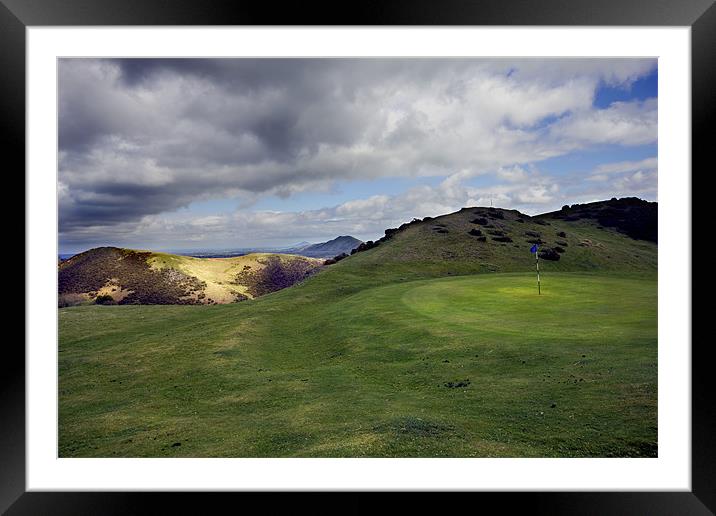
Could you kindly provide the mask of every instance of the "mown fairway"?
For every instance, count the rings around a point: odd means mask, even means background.
[[[657,456],[657,285],[655,272],[628,275],[554,272],[544,274],[542,296],[537,295],[534,274],[478,274],[413,281],[409,270],[394,269],[385,285],[377,274],[371,284],[340,272],[344,262],[304,283],[256,300],[224,306],[89,306],[59,310],[59,456],[260,457],[326,456],[519,457],[546,456]]]

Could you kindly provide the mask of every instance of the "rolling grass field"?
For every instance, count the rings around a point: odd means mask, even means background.
[[[59,310],[59,453],[61,457],[637,457],[657,455],[657,293],[655,245],[636,242],[632,250],[615,244],[627,238],[590,229],[604,244],[594,259],[607,261],[606,253],[645,266],[643,271],[578,273],[560,271],[572,261],[589,260],[594,247],[580,247],[573,241],[563,261],[545,265],[541,296],[537,295],[534,274],[513,272],[478,274],[469,260],[446,266],[439,255],[418,267],[403,259],[378,268],[383,253],[397,252],[409,258],[416,238],[356,255],[293,287],[237,304],[210,306],[82,306]],[[417,228],[428,242],[445,237]],[[507,248],[495,246],[484,253],[505,253]]]

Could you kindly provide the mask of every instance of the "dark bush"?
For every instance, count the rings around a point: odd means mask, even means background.
[[[477,240],[481,242],[486,242],[486,236],[481,236],[477,237]]]
[[[482,231],[478,229],[472,229],[468,232],[470,235],[477,236],[482,236]]]
[[[565,232],[563,231],[561,231],[557,233],[557,237],[558,236],[562,238],[566,238],[567,236]]]
[[[510,237],[506,236],[494,236],[496,237],[492,237],[492,240],[500,242],[511,242],[513,241]]]
[[[554,261],[558,261],[560,259],[560,255],[554,250],[550,248],[544,248],[540,251],[539,256],[539,258],[546,260]]]
[[[469,379],[464,379],[466,380],[451,382],[446,382],[445,381],[444,386],[448,388],[460,388],[469,386],[471,382]]]
[[[563,247],[567,247],[568,245],[568,243],[564,241],[556,241],[556,244]]]
[[[557,246],[555,246],[554,249],[557,253],[564,253],[565,251],[565,249],[561,247]]]
[[[353,254],[371,249],[379,245],[379,242],[375,242],[369,240],[369,241],[361,243],[359,246],[351,251],[351,254]]]
[[[331,265],[336,263],[341,260],[348,257],[348,254],[344,253],[342,253],[332,258],[325,260],[324,265]]]
[[[505,232],[501,230],[490,230],[489,229],[488,234],[495,236],[505,236]]]
[[[538,238],[542,235],[538,232],[534,231],[525,231],[525,235]]]
[[[536,244],[542,244],[544,243],[541,239],[537,238],[535,239],[529,239],[525,240],[529,243]]]
[[[488,224],[488,220],[487,219],[483,217],[479,217],[472,220],[471,223],[476,224],[482,225],[486,225]]]
[[[532,221],[536,224],[544,226],[550,225],[551,224],[541,219],[535,219]]]
[[[104,305],[116,304],[115,300],[109,295],[106,294],[98,296],[95,300],[95,304]]]
[[[519,223],[523,223],[525,222],[523,218],[518,218],[515,220]]]

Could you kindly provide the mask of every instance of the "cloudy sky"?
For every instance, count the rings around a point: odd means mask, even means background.
[[[317,242],[349,234],[364,240],[381,237],[384,229],[418,217],[442,215],[467,206],[492,205],[535,214],[558,209],[563,205],[626,196],[657,200],[657,61],[653,59],[148,59],[64,59],[59,61],[59,253],[70,253],[102,245],[164,250],[281,246],[301,241]]]

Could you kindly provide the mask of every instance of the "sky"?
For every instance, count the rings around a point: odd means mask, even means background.
[[[385,229],[414,219],[450,213],[468,206],[497,206],[533,215],[558,209],[563,205],[629,196],[657,201],[657,59],[439,59],[132,59],[60,59],[59,64],[59,145],[58,168],[59,253],[72,253],[103,245],[159,250],[202,250],[284,246],[303,241],[318,242],[349,234],[365,241],[381,237]]]

